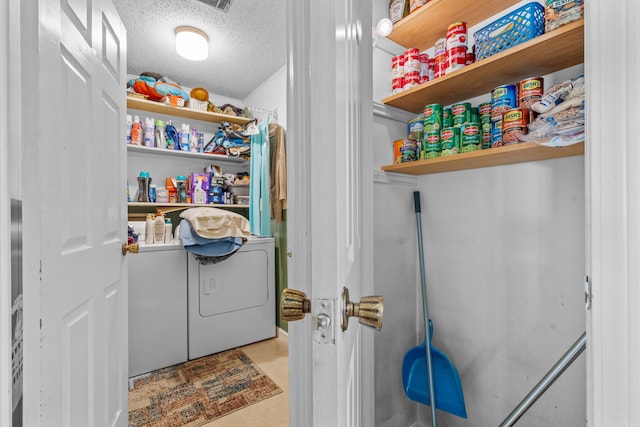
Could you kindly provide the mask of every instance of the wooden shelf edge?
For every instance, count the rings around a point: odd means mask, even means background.
[[[393,25],[392,33],[387,37],[406,48],[417,48],[421,51],[432,47],[439,38],[446,36],[447,28],[450,24],[460,21],[466,22],[469,28],[497,14],[517,3],[520,0],[488,0],[480,2],[476,0],[432,0]]]
[[[141,202],[128,202],[128,207],[145,207],[168,208],[175,208],[182,209],[180,208],[202,207],[225,208],[249,208],[249,205],[237,204],[205,204],[183,203],[163,203]]]
[[[210,112],[199,111],[184,107],[178,107],[158,102],[135,98],[127,96],[127,107],[131,109],[141,110],[156,113],[204,121],[218,123],[224,121],[231,123],[244,125],[253,119]]]
[[[498,85],[515,83],[509,80],[527,77],[529,75],[542,75],[582,63],[584,59],[584,18],[559,27],[555,30],[472,64],[445,76],[383,99],[381,103],[419,114],[427,103],[439,103],[446,105],[485,94]],[[537,61],[533,63],[526,60],[542,52],[550,52],[543,63]]]
[[[414,175],[421,175],[479,168],[552,159],[557,158],[575,156],[584,154],[584,141],[565,147],[548,147],[533,143],[521,143],[472,152],[437,158],[384,166],[380,167],[382,171]]]

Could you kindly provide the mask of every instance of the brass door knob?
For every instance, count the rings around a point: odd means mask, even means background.
[[[361,324],[381,330],[383,318],[383,308],[384,304],[382,296],[367,296],[362,298],[360,302],[351,302],[349,299],[349,290],[345,287],[342,294],[343,307],[342,312],[342,319],[341,326],[343,331],[347,329],[348,325],[349,317],[358,317],[359,321]]]
[[[311,309],[310,300],[306,298],[306,293],[293,289],[288,288],[283,290],[280,302],[280,315],[282,320],[287,321],[294,321],[303,319],[306,313],[310,313]]]
[[[123,243],[122,246],[122,254],[123,256],[127,254],[128,252],[137,254],[139,251],[139,244],[137,243],[131,244]]]

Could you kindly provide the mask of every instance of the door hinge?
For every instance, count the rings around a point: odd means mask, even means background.
[[[585,305],[585,310],[590,310],[591,308],[592,293],[591,290],[591,284],[588,274],[586,277],[585,275],[584,287],[585,295],[584,293]]]

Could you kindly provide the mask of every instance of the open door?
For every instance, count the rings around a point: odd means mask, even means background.
[[[31,78],[28,82],[35,92],[24,94],[37,112],[33,117],[23,117],[24,125],[33,139],[34,156],[26,159],[23,167],[35,169],[33,177],[38,186],[29,184],[25,189],[25,205],[32,207],[38,224],[30,224],[31,230],[25,241],[39,253],[39,288],[40,308],[32,301],[24,301],[40,317],[38,366],[33,366],[31,389],[39,386],[39,396],[25,400],[26,425],[126,426],[128,422],[127,399],[127,274],[123,243],[127,241],[125,184],[126,176],[124,125],[125,121],[126,35],[124,27],[110,0],[72,1],[40,1],[23,10],[25,22],[34,22],[34,27],[23,26],[24,40],[33,39],[38,48],[24,52],[24,63],[38,65],[25,70]]]
[[[374,326],[382,326],[382,299],[362,299],[373,290],[372,154],[368,146],[372,130],[371,5],[368,0],[337,0],[325,2],[288,0],[288,101],[289,217],[289,287],[304,292],[306,296],[292,292],[283,296],[281,312],[301,320],[289,324],[290,383],[291,426],[373,426],[373,332],[354,319],[348,320],[348,314],[359,314],[361,320]],[[350,298],[343,298],[344,288],[348,289]]]

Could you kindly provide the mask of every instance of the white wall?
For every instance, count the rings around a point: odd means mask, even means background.
[[[417,178],[416,184],[421,193],[423,231],[430,316],[435,326],[434,345],[450,358],[460,374],[468,416],[466,420],[441,412],[437,415],[440,426],[497,426],[585,330],[582,280],[585,272],[585,232],[584,157],[568,158],[422,176]],[[375,291],[385,296],[385,328],[375,341],[376,399],[376,426],[430,425],[430,407],[408,401],[403,392],[401,368],[405,352],[423,341],[418,268],[416,228],[411,179],[395,182],[391,174],[378,172],[375,187]],[[585,426],[585,359],[582,355],[523,417],[518,426]],[[392,163],[392,140],[405,137],[402,123],[376,116],[373,146],[376,167]],[[390,94],[390,54],[374,49],[374,102]],[[547,86],[583,72],[580,66],[545,78]],[[388,2],[377,1],[374,7],[374,21],[385,15]],[[488,100],[488,94],[472,101]]]
[[[286,128],[287,119],[286,102],[286,92],[287,88],[286,75],[286,65],[284,65],[255,89],[244,99],[244,103],[250,108],[255,107],[270,110],[275,110],[277,113],[277,123]]]

